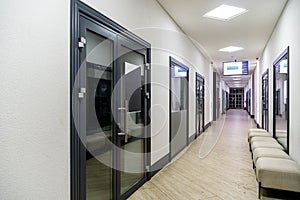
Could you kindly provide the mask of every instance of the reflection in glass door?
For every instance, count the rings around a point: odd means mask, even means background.
[[[196,73],[196,136],[194,137],[198,137],[204,130],[204,79],[200,74]]]
[[[268,131],[269,131],[269,115],[268,111],[269,101],[269,80],[268,69],[262,76],[262,128]]]
[[[150,88],[147,80],[150,80],[150,65],[146,65],[149,61],[149,47],[141,44],[133,40],[118,35],[109,29],[99,25],[84,17],[80,17],[80,27],[79,32],[80,36],[78,57],[81,65],[77,73],[77,81],[76,85],[78,92],[74,101],[78,107],[75,116],[78,116],[78,124],[77,128],[84,147],[79,149],[80,156],[78,160],[80,167],[80,181],[76,184],[80,185],[80,199],[101,199],[105,200],[114,199],[126,199],[129,195],[146,181],[147,167],[149,164],[149,141],[150,129],[148,125],[150,121],[148,113],[150,106]]]
[[[274,94],[273,101],[274,101],[273,108],[273,124],[274,136],[277,140],[284,148],[286,152],[289,152],[289,46],[276,60],[273,64],[273,74],[274,82],[273,90]]]

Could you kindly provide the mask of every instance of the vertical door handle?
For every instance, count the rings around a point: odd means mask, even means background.
[[[124,117],[124,121],[123,130],[124,128],[123,132],[118,133],[118,136],[124,136],[125,142],[126,144],[128,141],[127,124],[127,120],[128,106],[128,102],[129,101],[125,100],[125,105],[124,107],[118,108],[118,110],[123,111]]]

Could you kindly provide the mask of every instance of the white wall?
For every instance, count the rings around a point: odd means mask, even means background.
[[[300,128],[300,119],[297,111],[300,111],[300,98],[299,87],[300,81],[299,77],[300,71],[300,56],[299,58],[300,52],[300,28],[299,24],[300,14],[299,10],[300,6],[300,0],[289,0],[283,13],[263,53],[260,65],[263,67],[260,71],[260,77],[262,73],[266,68],[270,68],[270,83],[272,83],[273,77],[272,69],[272,65],[276,58],[290,45],[290,66],[289,70],[290,74],[290,111],[289,115],[290,119],[290,154],[300,165],[300,136],[299,132]],[[270,125],[272,125],[273,103],[272,101],[273,97],[272,93],[273,89],[273,85],[270,85],[270,97],[269,95],[270,103]],[[272,126],[270,126],[270,127],[272,131]]]
[[[152,107],[151,111],[152,115],[152,164],[154,163],[169,153],[169,99],[169,56],[173,57],[187,66],[190,72],[189,75],[190,84],[189,93],[189,137],[195,133],[195,72],[198,72],[205,77],[206,90],[205,107],[208,114],[210,109],[210,102],[209,93],[212,92],[210,81],[212,74],[209,62],[195,47],[192,43],[181,31],[169,16],[165,12],[155,0],[112,0],[108,1],[104,0],[85,0],[83,1],[100,12],[141,37],[150,43],[152,47],[151,57],[152,61],[152,80],[153,84],[152,91]],[[211,118],[206,114],[205,119],[205,123],[211,122]]]
[[[223,99],[223,90],[229,92],[229,88],[225,82],[223,82],[225,81],[221,79],[220,84],[221,88],[220,89],[220,108],[221,114],[223,111],[226,112],[226,97],[225,95]],[[224,106],[224,111],[223,109]]]
[[[70,199],[69,189],[70,177],[70,163],[69,96],[69,29],[70,25],[69,18],[70,1],[56,0],[42,1],[30,0],[26,1],[12,0],[0,1],[0,67],[0,78],[1,82],[0,97],[1,110],[0,117],[0,199]]]
[[[284,79],[285,78],[281,77],[277,80],[276,81],[276,91],[279,90],[280,92],[280,106],[279,113],[280,115],[284,115],[285,110],[284,97]]]
[[[255,97],[255,91],[256,93],[255,88],[256,88],[255,83],[255,71],[254,71],[251,76],[251,83],[252,81],[251,90],[251,116],[254,116],[255,114],[255,106],[256,102]]]
[[[261,98],[262,100],[262,92],[261,88],[262,86],[261,82],[262,82],[261,78],[262,74],[260,74],[260,63],[261,62],[257,61],[257,65],[254,72],[253,71],[254,77],[254,100],[255,98],[254,107],[254,118],[257,123],[261,126],[262,125],[261,121],[262,109],[262,103]]]
[[[246,101],[245,103],[246,99],[246,94],[249,89],[251,89],[251,78],[248,82],[248,83],[244,88],[244,98],[243,96],[244,100],[244,107],[246,107]]]
[[[254,109],[256,102],[253,102],[253,95],[255,96],[256,89],[257,89],[255,85],[253,88],[253,80],[255,80],[255,75],[256,71],[254,71],[253,74],[252,73],[248,82],[248,83],[244,89],[244,101],[246,101],[246,94],[249,89],[251,90],[250,93],[251,97],[250,98],[250,113],[251,115],[255,115],[254,113],[255,107]],[[245,104],[246,106],[246,103]]]
[[[223,89],[227,92],[229,93],[230,91],[230,89],[226,83],[224,81],[224,88]]]

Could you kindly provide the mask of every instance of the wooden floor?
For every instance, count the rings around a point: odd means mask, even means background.
[[[190,200],[196,199],[197,200],[203,199],[216,200],[222,199],[229,200],[245,199],[253,200],[257,199],[258,193],[258,188],[254,172],[252,166],[251,155],[248,148],[247,135],[248,129],[256,126],[244,110],[230,110],[223,117],[193,142],[178,158],[163,169],[131,196],[129,199],[134,200],[153,199],[172,200],[181,200],[185,199]]]

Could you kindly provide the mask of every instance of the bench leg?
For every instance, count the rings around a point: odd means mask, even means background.
[[[261,182],[259,182],[258,185],[258,199],[261,199]]]

